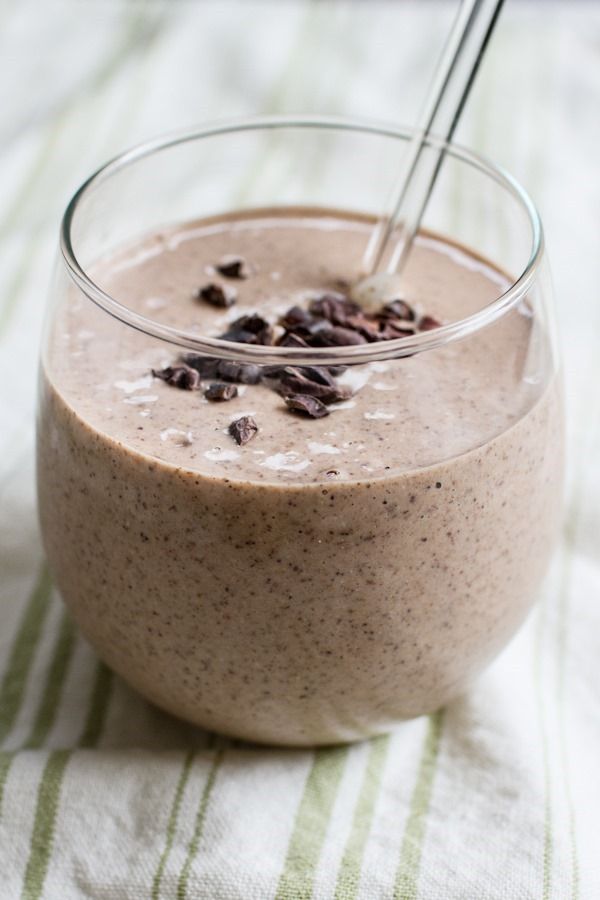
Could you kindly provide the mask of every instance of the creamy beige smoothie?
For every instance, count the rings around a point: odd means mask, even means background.
[[[336,393],[316,419],[288,406],[276,371],[237,379],[186,356],[195,374],[189,390],[165,380],[165,369],[182,365],[181,352],[115,321],[74,289],[55,320],[43,366],[38,445],[40,515],[48,558],[62,595],[83,631],[109,665],[157,705],[204,727],[251,740],[296,745],[347,741],[386,730],[396,720],[434,710],[462,691],[511,636],[529,609],[553,544],[560,505],[562,460],[560,401],[556,381],[545,372],[544,332],[525,302],[469,339],[407,358],[367,364],[330,372]],[[152,235],[99,263],[92,274],[101,287],[127,306],[164,323],[214,336],[237,331],[240,317],[257,312],[270,325],[266,342],[283,340],[289,307],[305,310],[354,279],[371,226],[368,220],[331,211],[290,209],[188,223]],[[406,298],[415,317],[406,327],[459,320],[492,302],[507,286],[505,277],[481,259],[433,234],[419,236],[406,271]],[[249,416],[256,425],[250,440],[239,444],[229,426]],[[235,390],[209,389],[214,383],[235,385]]]

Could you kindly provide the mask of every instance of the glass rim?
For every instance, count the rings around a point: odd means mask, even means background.
[[[524,298],[534,282],[544,251],[543,227],[535,205],[523,187],[503,168],[461,145],[431,136],[426,145],[442,151],[493,179],[519,202],[528,217],[532,235],[530,255],[524,269],[511,285],[494,300],[467,317],[431,330],[387,341],[337,347],[313,348],[278,347],[236,343],[163,324],[134,311],[103,290],[93,279],[79,261],[73,247],[72,226],[79,205],[91,190],[121,170],[151,155],[185,143],[231,133],[282,128],[307,128],[365,133],[407,141],[416,129],[367,119],[336,116],[288,115],[269,115],[222,120],[195,128],[176,131],[142,142],[119,154],[97,169],[74,193],[66,208],[60,227],[60,250],[70,278],[86,297],[116,319],[149,336],[211,357],[258,364],[281,364],[300,365],[354,364],[410,356],[462,339],[493,323]]]

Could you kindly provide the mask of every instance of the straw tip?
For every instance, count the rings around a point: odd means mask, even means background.
[[[353,286],[350,293],[351,298],[361,306],[365,312],[376,312],[383,304],[404,298],[406,287],[400,275],[396,273],[376,273],[359,280]]]

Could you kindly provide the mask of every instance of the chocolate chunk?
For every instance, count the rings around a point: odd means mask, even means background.
[[[231,422],[228,429],[229,433],[235,440],[238,445],[244,445],[254,437],[258,431],[258,427],[254,419],[250,416],[244,416],[239,419]]]
[[[233,279],[244,279],[248,278],[250,274],[250,270],[246,262],[242,257],[230,256],[226,256],[221,259],[215,268],[222,276]]]
[[[207,357],[196,353],[187,353],[182,355],[182,361],[188,366],[196,370],[199,374],[201,378],[215,378],[219,360],[211,357]]]
[[[435,329],[441,327],[441,323],[433,317],[428,315],[424,315],[418,322],[418,327],[420,331],[427,331]]]
[[[388,317],[391,316],[406,321],[413,321],[417,318],[414,309],[404,300],[397,299],[387,303],[382,307],[381,315]]]
[[[232,287],[219,285],[215,283],[210,283],[198,290],[195,296],[196,299],[204,301],[214,307],[221,308],[228,308],[235,304],[237,297],[237,292]]]
[[[228,401],[234,398],[238,395],[238,390],[235,384],[228,383],[213,382],[205,389],[204,394],[205,398],[210,401]]]
[[[216,376],[227,382],[235,382],[245,384],[257,384],[261,379],[261,371],[258,366],[251,364],[239,363],[227,360],[219,360],[215,371]]]
[[[305,394],[292,394],[285,397],[284,400],[289,409],[305,414],[312,418],[320,418],[329,415],[329,411],[324,403],[316,397]]]
[[[190,390],[198,389],[200,385],[200,375],[196,370],[186,365],[179,366],[168,366],[160,370],[152,369],[152,375],[164,381],[168,384],[181,389]]]

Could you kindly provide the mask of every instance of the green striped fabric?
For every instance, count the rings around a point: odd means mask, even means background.
[[[38,537],[33,482],[33,426],[37,345],[60,213],[73,188],[98,164],[131,142],[183,125],[234,114],[290,111],[335,112],[409,121],[413,119],[452,15],[452,4],[351,0],[173,3],[166,0],[88,0],[84,8],[74,0],[0,5],[0,65],[3,90],[0,157],[0,703],[0,900],[148,899],[153,900],[501,900],[596,900],[600,895],[599,832],[600,674],[600,406],[596,335],[600,333],[598,230],[599,207],[600,8],[579,0],[550,4],[514,0],[507,7],[460,129],[460,140],[497,159],[526,183],[543,210],[555,279],[565,366],[570,450],[566,526],[540,603],[518,636],[469,694],[440,713],[399,726],[390,735],[350,747],[300,751],[247,747],[189,728],[148,705],[99,662],[67,616],[50,581]],[[250,194],[259,166],[237,186],[240,200]]]

